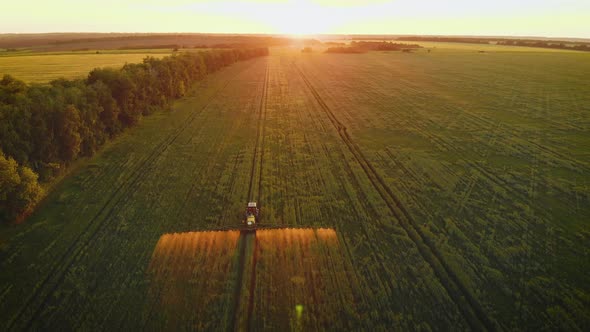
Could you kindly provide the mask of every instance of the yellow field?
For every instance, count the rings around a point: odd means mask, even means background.
[[[91,70],[98,67],[120,67],[127,63],[136,63],[141,62],[146,56],[162,57],[171,53],[171,50],[158,50],[158,52],[135,53],[131,52],[127,53],[89,54],[85,52],[81,53],[67,54],[50,54],[28,55],[4,56],[0,57],[0,75],[9,74],[28,83],[46,83],[61,77],[70,79],[86,77]]]

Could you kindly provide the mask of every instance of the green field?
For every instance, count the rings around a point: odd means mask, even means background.
[[[47,83],[54,79],[63,78],[70,79],[85,78],[92,69],[100,67],[121,67],[126,63],[137,63],[142,61],[145,57],[150,56],[158,58],[172,53],[172,50],[100,50],[98,55],[95,51],[63,52],[35,53],[31,52],[0,52],[0,77],[7,74],[29,83]]]
[[[586,330],[590,324],[590,115],[590,87],[587,83],[590,54],[538,50],[530,52],[505,47],[478,52],[479,45],[427,52],[373,52],[362,54],[301,54],[299,50],[273,49],[269,57],[240,62],[207,77],[169,111],[149,116],[60,183],[25,224],[0,228],[0,319],[2,329],[67,330],[211,329],[294,330]],[[201,236],[191,232],[238,226],[248,199],[260,202],[263,223],[292,227],[335,229],[336,243],[311,231],[266,233],[256,236]]]

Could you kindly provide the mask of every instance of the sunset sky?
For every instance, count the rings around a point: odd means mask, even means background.
[[[590,0],[497,0],[493,1],[465,0],[396,0],[392,1],[376,0],[193,0],[103,0],[99,1],[67,0],[40,1],[35,0],[4,1],[0,13],[0,33],[19,32],[208,32],[231,33],[275,33],[306,34],[310,33],[407,34],[516,35],[559,37],[581,37],[590,38]]]

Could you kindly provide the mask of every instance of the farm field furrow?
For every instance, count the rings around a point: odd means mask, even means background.
[[[463,282],[492,316],[501,317],[504,329],[513,326],[576,328],[588,323],[590,317],[584,312],[589,303],[582,294],[588,291],[587,259],[582,262],[578,258],[589,256],[588,246],[579,241],[587,238],[588,226],[584,222],[590,214],[588,207],[589,124],[587,119],[590,91],[579,71],[589,63],[587,54],[559,53],[540,53],[533,57],[522,54],[458,54],[452,57],[434,53],[400,54],[375,53],[356,57],[336,56],[309,56],[300,63],[328,106],[336,111],[350,134],[393,191],[422,226],[422,230],[441,252]]]

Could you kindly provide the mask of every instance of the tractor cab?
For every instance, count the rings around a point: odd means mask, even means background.
[[[244,222],[248,227],[252,227],[255,226],[259,215],[259,210],[257,207],[257,203],[255,202],[249,202],[246,209],[245,218]]]

